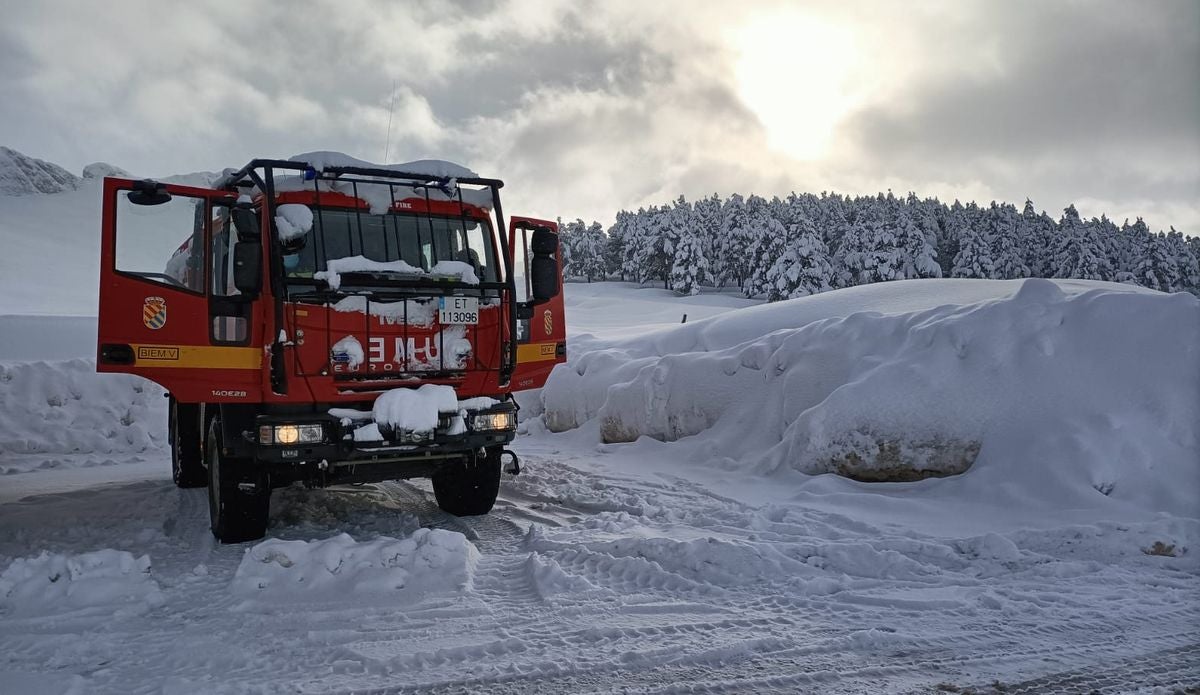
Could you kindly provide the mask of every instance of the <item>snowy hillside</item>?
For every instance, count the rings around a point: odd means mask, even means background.
[[[95,316],[97,311],[97,291],[99,272],[101,195],[103,177],[129,175],[126,171],[112,164],[96,163],[86,166],[81,179],[56,165],[31,158],[10,149],[0,147],[0,249],[0,276],[4,290],[0,295],[0,315],[46,315]],[[197,186],[208,186],[218,176],[207,171],[162,178],[168,182]]]
[[[55,164],[31,157],[6,147],[0,146],[0,195],[13,196],[60,193],[78,188],[81,183],[81,179]]]

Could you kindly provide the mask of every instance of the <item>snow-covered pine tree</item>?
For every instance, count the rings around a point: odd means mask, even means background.
[[[722,232],[722,202],[715,192],[712,196],[700,199],[693,204],[692,227],[700,245],[700,249],[707,266],[703,281],[714,285],[718,284],[723,271],[719,261]]]
[[[700,294],[700,284],[707,270],[707,262],[703,254],[703,248],[693,223],[694,211],[681,195],[669,213],[669,231],[672,242],[672,262],[669,281],[670,288],[681,294],[691,295]]]
[[[843,238],[838,257],[851,279],[850,284],[858,285],[894,279],[893,253],[895,246],[893,231],[885,227],[884,212],[874,200],[859,201],[861,208],[856,214],[854,222]]]
[[[616,214],[614,223],[607,232],[604,255],[605,274],[619,276],[621,280],[625,279],[624,259],[628,234],[631,228],[633,214],[625,210],[621,210]]]
[[[751,255],[754,260],[749,276],[743,286],[743,294],[748,297],[768,294],[773,283],[770,273],[777,260],[781,257],[789,243],[789,233],[780,220],[768,214],[761,217],[758,223],[759,234],[752,247]]]
[[[719,284],[736,283],[737,287],[742,287],[751,267],[751,243],[754,236],[745,201],[741,195],[735,193],[728,199],[723,207],[723,232],[719,245],[719,266],[724,271]]]
[[[651,254],[652,238],[652,232],[650,228],[651,219],[655,212],[655,207],[648,210],[640,207],[638,211],[631,219],[626,236],[625,250],[622,265],[622,273],[638,283],[644,283],[649,276],[646,264]]]
[[[996,277],[995,262],[991,255],[991,246],[983,232],[975,227],[964,227],[960,233],[959,246],[959,251],[955,258],[952,270],[952,277],[959,278],[970,278],[991,279]]]
[[[646,227],[648,245],[643,248],[641,264],[644,273],[639,282],[647,282],[651,280],[657,280],[662,282],[664,289],[669,289],[670,272],[674,253],[674,239],[671,221],[671,207],[665,206],[661,207],[651,206]]]
[[[1024,260],[1024,254],[1019,245],[1018,228],[1021,218],[1014,207],[1008,204],[998,205],[994,201],[988,211],[990,230],[991,255],[994,266],[994,277],[998,279],[1016,279],[1030,277],[1030,271]]]
[[[1150,234],[1147,238],[1143,256],[1135,272],[1135,279],[1138,284],[1153,289],[1165,292],[1175,292],[1181,281],[1178,271],[1178,266],[1174,257],[1167,237],[1161,233],[1157,235]]]
[[[919,231],[924,235],[929,246],[933,251],[934,261],[939,265],[939,271],[937,275],[927,275],[922,277],[942,277],[947,275],[946,269],[942,268],[940,254],[941,232],[936,210],[942,205],[933,200],[921,200],[911,191],[906,198],[905,205],[908,216]]]
[[[1029,269],[1030,277],[1044,277],[1043,270],[1045,250],[1048,242],[1040,228],[1039,216],[1031,199],[1026,198],[1020,215],[1016,222],[1016,236],[1024,264]]]
[[[700,295],[700,285],[707,268],[707,262],[703,255],[703,251],[699,238],[691,231],[682,232],[675,246],[675,255],[671,273],[671,287],[675,292],[685,295]]]
[[[1098,220],[1092,219],[1092,234],[1098,246],[1102,250],[1105,261],[1105,280],[1115,280],[1123,253],[1121,248],[1123,239],[1120,235],[1118,227],[1103,213]]]
[[[1200,237],[1196,236],[1192,236],[1187,238],[1185,242],[1187,248],[1193,259],[1198,260],[1197,273],[1194,281],[1186,289],[1194,294],[1200,295]]]
[[[947,277],[953,276],[954,261],[960,250],[961,242],[964,232],[970,225],[965,206],[957,199],[944,211],[938,245],[938,261],[943,270],[943,275]]]
[[[1097,280],[1107,280],[1108,263],[1103,248],[1096,242],[1091,225],[1084,224],[1072,203],[1065,210],[1059,224],[1059,232],[1053,249],[1051,267],[1052,277]]]
[[[842,242],[852,225],[846,218],[852,204],[838,194],[828,195],[823,194],[818,208],[820,221],[815,223],[829,253],[834,274],[829,282],[834,289],[853,285],[853,279],[850,272],[844,265],[840,250]]]
[[[1148,242],[1146,233],[1139,229],[1136,223],[1131,225],[1127,218],[1118,229],[1116,235],[1118,240],[1115,245],[1117,253],[1114,263],[1114,282],[1137,284],[1137,272]]]
[[[1176,260],[1177,272],[1180,279],[1176,291],[1194,291],[1200,288],[1200,262],[1186,238],[1172,226],[1166,236],[1173,255]]]
[[[578,275],[586,278],[589,283],[594,279],[605,279],[605,254],[606,240],[602,225],[598,222],[593,222],[585,228],[582,220],[578,220],[579,229],[576,245],[576,271]]]
[[[747,201],[746,209],[753,235],[748,241],[748,257],[750,262],[742,289],[745,296],[749,297],[765,294],[769,284],[767,273],[776,260],[781,256],[788,240],[788,230],[779,216],[784,213],[784,205],[776,198],[772,203],[752,194]]]
[[[766,291],[768,301],[773,301],[810,295],[832,289],[831,281],[835,274],[828,250],[820,235],[806,216],[794,216],[795,221],[789,234],[790,240],[786,249],[767,274],[769,281]]]
[[[920,226],[912,216],[915,211],[921,218],[921,211],[908,205],[896,205],[893,210],[895,217],[893,223],[895,245],[891,264],[894,269],[893,279],[940,278],[942,274],[941,268],[937,261],[936,236]],[[915,200],[915,196],[910,195],[910,199]]]
[[[574,248],[576,240],[576,230],[573,223],[564,223],[561,217],[557,217],[557,221],[559,232],[560,253],[563,277],[571,277],[574,271],[573,265],[574,253]]]

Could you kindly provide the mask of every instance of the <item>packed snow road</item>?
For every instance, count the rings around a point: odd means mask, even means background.
[[[462,533],[474,549],[462,586],[431,586],[421,596],[375,596],[362,592],[289,590],[280,596],[254,596],[238,578],[248,548],[212,543],[203,490],[176,490],[165,477],[27,498],[2,507],[0,556],[24,557],[30,548],[68,557],[103,547],[149,559],[149,567],[92,581],[72,576],[77,592],[54,605],[21,604],[0,619],[0,680],[6,692],[459,692],[721,691],[838,692],[927,691],[942,685],[985,687],[1038,677],[1038,693],[1061,681],[1063,693],[1095,684],[1179,686],[1200,681],[1195,575],[1177,570],[1170,558],[1141,553],[1167,530],[1151,524],[1114,528],[1080,527],[948,541],[895,531],[796,504],[747,505],[680,478],[654,473],[624,477],[595,470],[595,463],[532,446],[524,475],[508,481],[492,516],[460,519],[440,513],[424,486],[400,483],[321,491],[280,491],[270,533],[272,539],[405,538],[421,527]],[[334,568],[348,558],[344,547],[317,561]]]
[[[949,282],[850,291],[693,322],[747,303],[721,295],[686,298],[619,286],[572,287],[568,294],[575,348],[562,389],[526,403],[516,447],[526,470],[504,480],[496,509],[487,517],[455,518],[438,511],[425,482],[275,492],[267,540],[229,547],[212,542],[204,490],[178,490],[170,484],[160,389],[139,380],[96,375],[87,361],[31,362],[26,352],[0,366],[0,693],[843,692],[1173,692],[1200,687],[1200,517],[1195,504],[1199,377],[1193,353],[1175,354],[1170,346],[1190,345],[1197,303],[1184,297],[1148,297],[1106,288]],[[887,402],[923,398],[930,421],[953,423],[984,443],[966,475],[904,483],[862,483],[778,464],[778,441],[811,443],[822,411],[885,421]],[[990,407],[979,420],[952,419],[900,375],[912,373],[936,389],[970,385],[972,402]],[[770,385],[805,363],[828,368],[807,374],[811,408],[777,407]],[[739,397],[704,421],[677,396],[695,383],[710,383]],[[1178,333],[1151,360],[1137,359],[1144,343],[1101,335],[1113,315],[1130,334]],[[838,373],[839,341],[861,338],[879,332],[856,362],[871,369]],[[604,420],[614,414],[654,435],[604,444]],[[553,403],[574,426],[552,434],[538,409]],[[835,396],[855,389],[874,389],[871,413]],[[755,401],[726,384],[764,383]],[[690,428],[664,437],[656,414]],[[1001,400],[1009,391],[1030,405],[1019,413]],[[887,335],[918,336],[915,353]],[[938,309],[956,290],[961,309]],[[783,460],[804,463],[812,445]],[[799,341],[803,358],[784,360]]]

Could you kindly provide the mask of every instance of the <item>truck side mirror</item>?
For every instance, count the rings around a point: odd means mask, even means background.
[[[163,204],[172,200],[172,196],[166,189],[164,184],[151,180],[134,181],[132,188],[127,195],[128,200],[133,204],[141,206],[151,206]]]
[[[559,271],[556,256],[559,242],[558,235],[544,227],[538,227],[533,233],[530,246],[533,256],[530,262],[530,275],[532,304],[540,304],[550,300],[559,293]]]
[[[234,284],[237,290],[243,294],[251,296],[259,294],[261,287],[262,250],[261,241],[240,241],[234,244],[233,252],[234,274]]]
[[[244,241],[252,241],[259,242],[261,239],[261,234],[258,219],[256,212],[252,207],[237,205],[231,209],[231,218],[239,240]]]

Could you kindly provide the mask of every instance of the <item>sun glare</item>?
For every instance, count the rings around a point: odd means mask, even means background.
[[[856,101],[851,78],[857,56],[853,35],[847,28],[795,11],[752,16],[734,35],[739,56],[735,68],[740,98],[756,115],[765,128],[770,147],[796,159],[813,160],[826,155],[838,123],[851,109]]]

